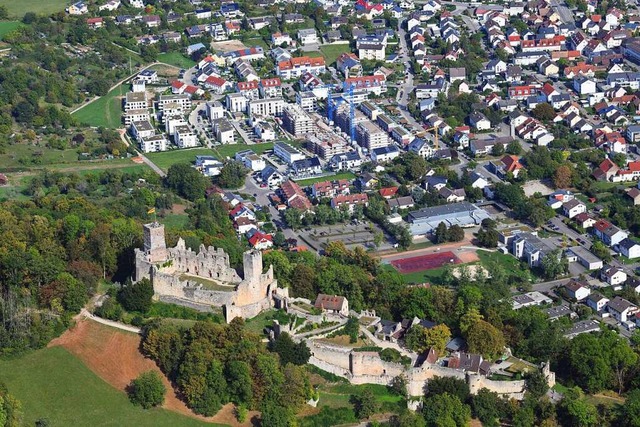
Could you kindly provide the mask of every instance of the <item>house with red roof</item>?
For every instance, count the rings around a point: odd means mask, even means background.
[[[503,179],[508,173],[512,174],[514,178],[518,176],[519,172],[523,169],[523,165],[519,161],[518,157],[514,155],[505,155],[504,157],[497,161],[490,162],[490,167],[491,171]]]
[[[95,29],[103,27],[104,23],[104,21],[102,17],[96,17],[92,18],[89,18],[85,21],[90,28]]]
[[[293,181],[289,180],[282,183],[280,187],[280,193],[284,202],[289,206],[287,207],[298,209],[304,212],[312,210],[313,206],[301,187]]]
[[[273,98],[282,96],[282,89],[281,91],[282,84],[280,78],[269,78],[260,80],[259,85],[259,91],[261,95],[265,98]]]
[[[384,198],[386,199],[390,199],[397,195],[398,189],[398,187],[394,186],[395,187],[388,187],[382,188],[379,190],[379,194]]]
[[[260,250],[270,249],[273,245],[273,237],[269,234],[264,233],[256,229],[252,230],[248,233],[248,241],[252,248]]]
[[[349,310],[348,301],[345,297],[341,296],[321,294],[318,294],[314,304],[314,307],[323,311],[329,312],[330,313],[339,314],[343,316],[349,316]]]
[[[204,81],[203,85],[205,88],[210,90],[216,94],[222,94],[227,91],[233,88],[233,84],[220,77],[216,76],[210,76]]]
[[[187,84],[181,81],[177,80],[171,82],[171,89],[173,94],[183,94],[187,87]]]
[[[617,174],[620,169],[611,159],[607,158],[592,172],[592,175],[596,180],[601,181],[611,181],[613,177]]]
[[[237,82],[237,92],[243,95],[246,99],[250,100],[254,100],[259,99],[259,81],[248,81],[246,82]]]
[[[352,213],[356,205],[368,206],[368,195],[364,193],[357,193],[359,194],[339,195],[331,199],[331,207],[334,209],[340,209],[344,206],[346,206],[349,212]]]

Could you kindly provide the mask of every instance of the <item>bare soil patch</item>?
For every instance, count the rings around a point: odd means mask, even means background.
[[[174,204],[171,211],[174,214],[185,214],[185,212],[187,208],[187,206],[183,204]]]
[[[218,51],[229,52],[242,49],[246,49],[248,47],[239,40],[227,40],[229,41],[211,42],[210,45],[213,51]]]
[[[116,329],[87,319],[80,321],[72,328],[59,337],[50,342],[48,346],[62,346],[82,361],[91,370],[106,382],[124,393],[127,385],[142,372],[153,370],[161,374],[167,393],[163,407],[169,410],[206,421],[230,425],[236,427],[248,427],[253,425],[250,420],[259,414],[255,411],[249,412],[248,421],[242,424],[237,422],[235,418],[233,404],[226,405],[213,417],[205,417],[194,414],[178,397],[172,385],[152,360],[144,357],[139,351],[140,339],[138,335]]]
[[[461,263],[468,263],[475,262],[479,261],[479,258],[475,251],[463,251],[457,253],[458,258],[463,262]]]

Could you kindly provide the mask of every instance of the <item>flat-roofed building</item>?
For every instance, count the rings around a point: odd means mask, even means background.
[[[161,112],[163,110],[165,105],[171,103],[178,103],[183,110],[191,109],[192,103],[190,96],[186,94],[173,94],[171,95],[160,95],[158,101],[158,108]]]
[[[274,154],[289,165],[293,164],[293,162],[304,159],[305,155],[296,148],[290,145],[283,142],[276,142],[274,146]]]
[[[198,146],[198,141],[197,136],[193,130],[187,125],[183,124],[175,127],[173,135],[174,135],[174,143],[180,148],[189,148]]]
[[[282,98],[267,98],[263,99],[257,99],[249,101],[249,114],[253,116],[264,116],[262,117],[271,116],[278,116],[282,115],[285,103]]]
[[[168,143],[167,139],[163,134],[158,134],[147,137],[142,138],[139,142],[140,149],[145,153],[166,151]]]
[[[283,124],[286,130],[295,136],[299,136],[314,132],[315,128],[315,124],[313,120],[299,105],[293,104],[289,104],[284,107]]]
[[[133,122],[148,121],[150,120],[149,110],[145,108],[146,109],[141,109],[129,110],[124,113],[124,119],[125,125],[129,125],[133,123]]]
[[[138,121],[131,124],[130,130],[133,137],[138,141],[139,141],[143,138],[151,136],[155,134],[155,130],[149,121],[146,120],[142,121]]]
[[[146,92],[127,92],[125,100],[125,105],[124,107],[125,111],[144,109],[150,108],[146,96]]]
[[[220,118],[212,120],[212,128],[215,133],[217,141],[223,144],[231,144],[235,143],[235,131],[233,126],[228,119],[224,118]]]
[[[326,161],[330,160],[334,156],[346,152],[349,148],[347,144],[343,140],[335,138],[324,138],[313,135],[308,135],[305,145],[307,149]]]
[[[359,145],[369,150],[386,146],[389,144],[388,134],[379,127],[370,121],[365,121],[357,125],[356,130],[356,138]]]

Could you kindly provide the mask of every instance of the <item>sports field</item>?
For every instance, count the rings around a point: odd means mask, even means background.
[[[402,274],[411,273],[428,270],[436,269],[447,264],[459,264],[463,262],[451,251],[430,254],[391,261],[391,265],[399,272]]]

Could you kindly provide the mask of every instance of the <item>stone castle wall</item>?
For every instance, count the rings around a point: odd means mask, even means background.
[[[479,374],[466,373],[460,370],[447,368],[439,365],[427,364],[420,367],[413,367],[405,368],[401,364],[386,362],[381,359],[378,353],[372,352],[355,352],[348,348],[330,345],[307,339],[307,343],[312,353],[309,363],[321,369],[347,379],[353,384],[372,384],[389,385],[396,376],[403,374],[407,377],[407,388],[410,396],[422,396],[429,380],[435,377],[454,377],[466,381],[472,394],[477,394],[480,389],[485,388],[507,398],[514,398],[520,400],[524,399],[525,381],[520,380],[508,381],[496,381]],[[555,375],[545,367],[541,371],[546,375],[549,383],[553,382]]]
[[[207,247],[201,244],[198,253],[186,247],[184,240],[180,239],[174,248],[166,248],[164,237],[164,227],[156,222],[144,225],[144,250],[135,250],[136,270],[136,279],[149,278],[153,284],[155,297],[170,297],[199,304],[223,307],[227,322],[236,317],[248,318],[256,316],[262,311],[273,307],[273,297],[276,293],[281,297],[288,297],[286,290],[279,289],[271,266],[266,273],[262,273],[262,254],[258,251],[247,251],[243,255],[244,279],[230,266],[229,257],[221,248]],[[189,275],[217,282],[221,285],[231,285],[227,291],[205,289],[196,279],[190,280]]]

